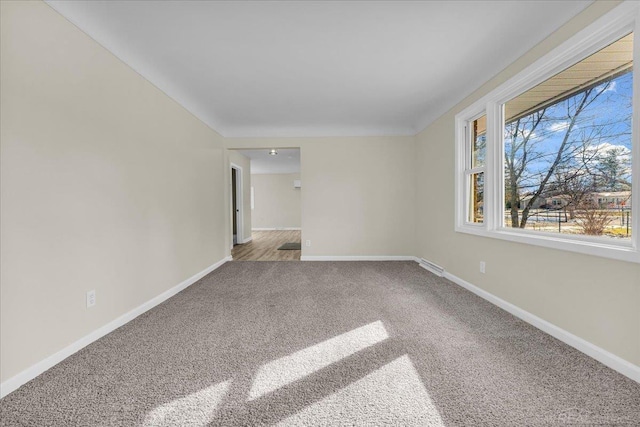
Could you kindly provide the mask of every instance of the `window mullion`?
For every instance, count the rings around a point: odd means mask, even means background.
[[[640,216],[639,212],[640,204],[640,121],[633,119],[632,126],[632,166],[632,180],[631,178],[632,187],[631,202],[633,211],[632,216],[632,245],[636,250],[640,249]],[[638,118],[638,112],[640,108],[640,67],[634,66],[633,72],[632,109],[634,116]],[[635,64],[640,64],[640,43],[637,39],[636,35],[640,34],[640,8],[636,13],[636,19],[634,23],[634,35],[633,58]]]
[[[503,180],[503,137],[502,126],[503,108],[501,104],[493,102],[487,104],[487,159],[485,179],[485,215],[488,230],[494,230],[502,226],[502,213],[504,209]]]

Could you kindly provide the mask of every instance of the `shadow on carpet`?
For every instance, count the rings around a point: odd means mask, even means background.
[[[426,271],[413,262],[316,262],[290,263],[249,262],[227,263],[184,291],[75,354],[0,401],[0,425],[128,426],[283,425],[392,425],[425,426],[474,425],[636,425],[640,419],[640,385],[452,283]]]

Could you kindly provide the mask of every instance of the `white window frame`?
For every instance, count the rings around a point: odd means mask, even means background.
[[[615,259],[640,263],[639,237],[640,233],[640,32],[640,2],[627,0],[585,28],[522,71],[456,115],[455,120],[455,192],[455,231],[465,233]],[[610,238],[576,235],[567,235],[504,227],[504,164],[503,105],[507,102],[619,39],[632,32],[634,33],[633,60],[633,79],[632,176],[632,204],[633,208],[631,241],[618,241]],[[484,170],[484,223],[472,223],[468,221],[467,141],[470,136],[470,124],[485,113],[487,117],[486,143],[486,158]]]
[[[473,167],[473,152],[472,148],[474,144],[473,131],[472,126],[474,121],[485,115],[485,110],[471,119],[466,121],[464,129],[464,145],[463,160],[464,164],[463,168],[465,192],[464,209],[464,222],[466,226],[482,227],[485,221],[484,217],[482,223],[470,221],[469,217],[471,213],[471,208],[470,204],[471,196],[468,192],[471,186],[471,177],[475,174],[483,173],[486,187],[487,167],[486,161],[487,157],[485,154],[485,162],[483,166],[477,167]],[[484,203],[486,204],[486,199]]]

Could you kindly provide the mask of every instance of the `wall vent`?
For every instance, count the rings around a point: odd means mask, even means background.
[[[419,264],[420,266],[433,273],[440,277],[444,276],[444,268],[427,260],[423,258],[421,258]]]

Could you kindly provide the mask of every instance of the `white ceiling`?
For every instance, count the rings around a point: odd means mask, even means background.
[[[251,174],[273,174],[296,173],[300,173],[300,149],[277,149],[278,155],[270,155],[268,149],[260,150],[239,150],[240,153],[251,159]]]
[[[592,1],[388,1],[237,1],[67,1],[49,0],[50,5],[167,94],[224,136],[310,136],[413,135],[523,54],[588,5]]]

